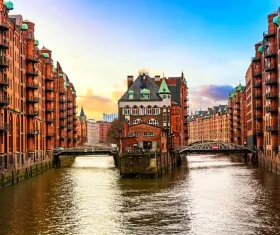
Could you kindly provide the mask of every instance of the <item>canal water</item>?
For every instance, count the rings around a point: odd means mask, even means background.
[[[152,179],[121,179],[114,166],[112,157],[77,157],[71,168],[55,169],[38,176],[22,182],[16,186],[0,189],[0,234],[90,234],[215,234],[280,234],[280,177],[267,171],[249,167],[226,156],[212,156],[187,156],[187,162],[183,166],[160,180]]]

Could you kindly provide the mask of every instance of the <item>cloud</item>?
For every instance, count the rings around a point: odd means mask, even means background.
[[[190,106],[190,110],[193,111],[203,109],[214,106],[214,105],[223,104],[227,104],[229,93],[233,91],[234,87],[233,87],[229,85],[216,85],[208,84],[210,85],[206,85],[195,87],[190,87],[189,90]]]
[[[109,98],[96,95],[94,95],[92,89],[88,89],[85,93],[85,94],[78,96],[77,101],[77,103],[79,108],[83,107],[86,114],[88,118],[94,118],[98,120],[101,120],[103,116],[103,113],[108,113],[117,112],[117,103],[113,100]]]

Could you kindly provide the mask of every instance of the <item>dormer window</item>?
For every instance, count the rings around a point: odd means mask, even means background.
[[[130,90],[128,92],[128,96],[129,100],[133,100],[134,98],[134,91]]]
[[[144,88],[144,90],[143,88],[140,92],[140,97],[142,100],[146,100],[150,99],[150,90]]]

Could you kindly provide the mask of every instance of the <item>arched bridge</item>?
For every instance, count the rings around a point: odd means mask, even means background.
[[[255,151],[251,149],[241,145],[236,145],[238,144],[223,142],[206,140],[204,141],[194,142],[187,146],[177,148],[180,154],[181,153],[191,154],[194,153],[255,153]]]

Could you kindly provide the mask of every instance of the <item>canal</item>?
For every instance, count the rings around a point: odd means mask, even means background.
[[[188,163],[160,180],[150,179],[120,179],[111,157],[77,157],[71,168],[56,169],[22,182],[16,186],[0,189],[0,234],[134,234],[236,234],[280,234],[280,178],[272,173],[256,168],[249,167],[226,156],[212,156],[188,156]]]

